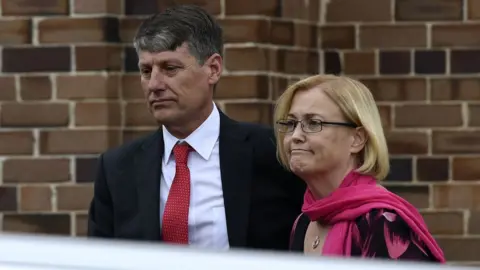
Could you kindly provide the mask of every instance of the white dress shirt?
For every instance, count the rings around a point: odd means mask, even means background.
[[[190,152],[187,164],[190,170],[191,188],[190,204],[188,221],[189,235],[189,242],[191,246],[204,248],[225,249],[229,248],[220,169],[219,148],[220,118],[219,112],[214,103],[214,107],[209,117],[189,136],[183,140],[179,140],[167,131],[165,127],[162,128],[164,141],[164,155],[162,161],[162,171],[160,187],[160,224],[162,224],[162,219],[169,191],[175,175],[175,160],[172,152],[173,148],[178,141],[185,141],[195,150]]]

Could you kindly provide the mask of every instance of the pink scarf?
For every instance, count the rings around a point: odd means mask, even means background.
[[[442,251],[434,239],[429,232],[425,223],[419,212],[410,203],[398,196],[377,185],[377,181],[373,177],[352,171],[345,178],[340,187],[333,192],[328,196],[316,201],[308,188],[305,194],[302,212],[313,221],[320,221],[332,227],[327,235],[322,254],[327,255],[331,255],[350,256],[351,252],[352,234],[352,227],[355,219],[369,212],[374,209],[383,208],[393,210],[398,214],[426,245],[433,256],[441,263],[445,263],[445,259]]]

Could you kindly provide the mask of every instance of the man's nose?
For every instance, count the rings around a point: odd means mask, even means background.
[[[150,91],[166,90],[165,89],[166,87],[164,75],[157,69],[153,69],[149,80],[148,87]]]

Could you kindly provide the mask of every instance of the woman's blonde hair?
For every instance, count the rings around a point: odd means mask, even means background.
[[[388,150],[379,112],[373,96],[367,87],[359,81],[344,76],[326,75],[317,75],[306,78],[295,83],[288,87],[284,93],[280,96],[276,103],[274,115],[274,126],[278,120],[286,119],[294,97],[297,92],[307,90],[321,85],[322,89],[339,107],[347,121],[354,123],[358,126],[364,128],[367,135],[367,140],[364,148],[360,153],[360,165],[357,171],[361,173],[371,175],[380,181],[386,177],[390,169]],[[283,166],[289,169],[289,165],[283,143],[285,133],[279,132],[275,127],[275,133],[277,145],[277,155]]]

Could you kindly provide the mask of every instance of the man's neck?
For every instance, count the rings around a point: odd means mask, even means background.
[[[201,126],[204,121],[209,117],[214,107],[213,106],[213,102],[212,102],[191,119],[187,119],[187,121],[183,122],[186,124],[178,125],[173,125],[165,126],[165,127],[168,131],[168,132],[178,139],[184,139],[194,132],[197,128]]]

